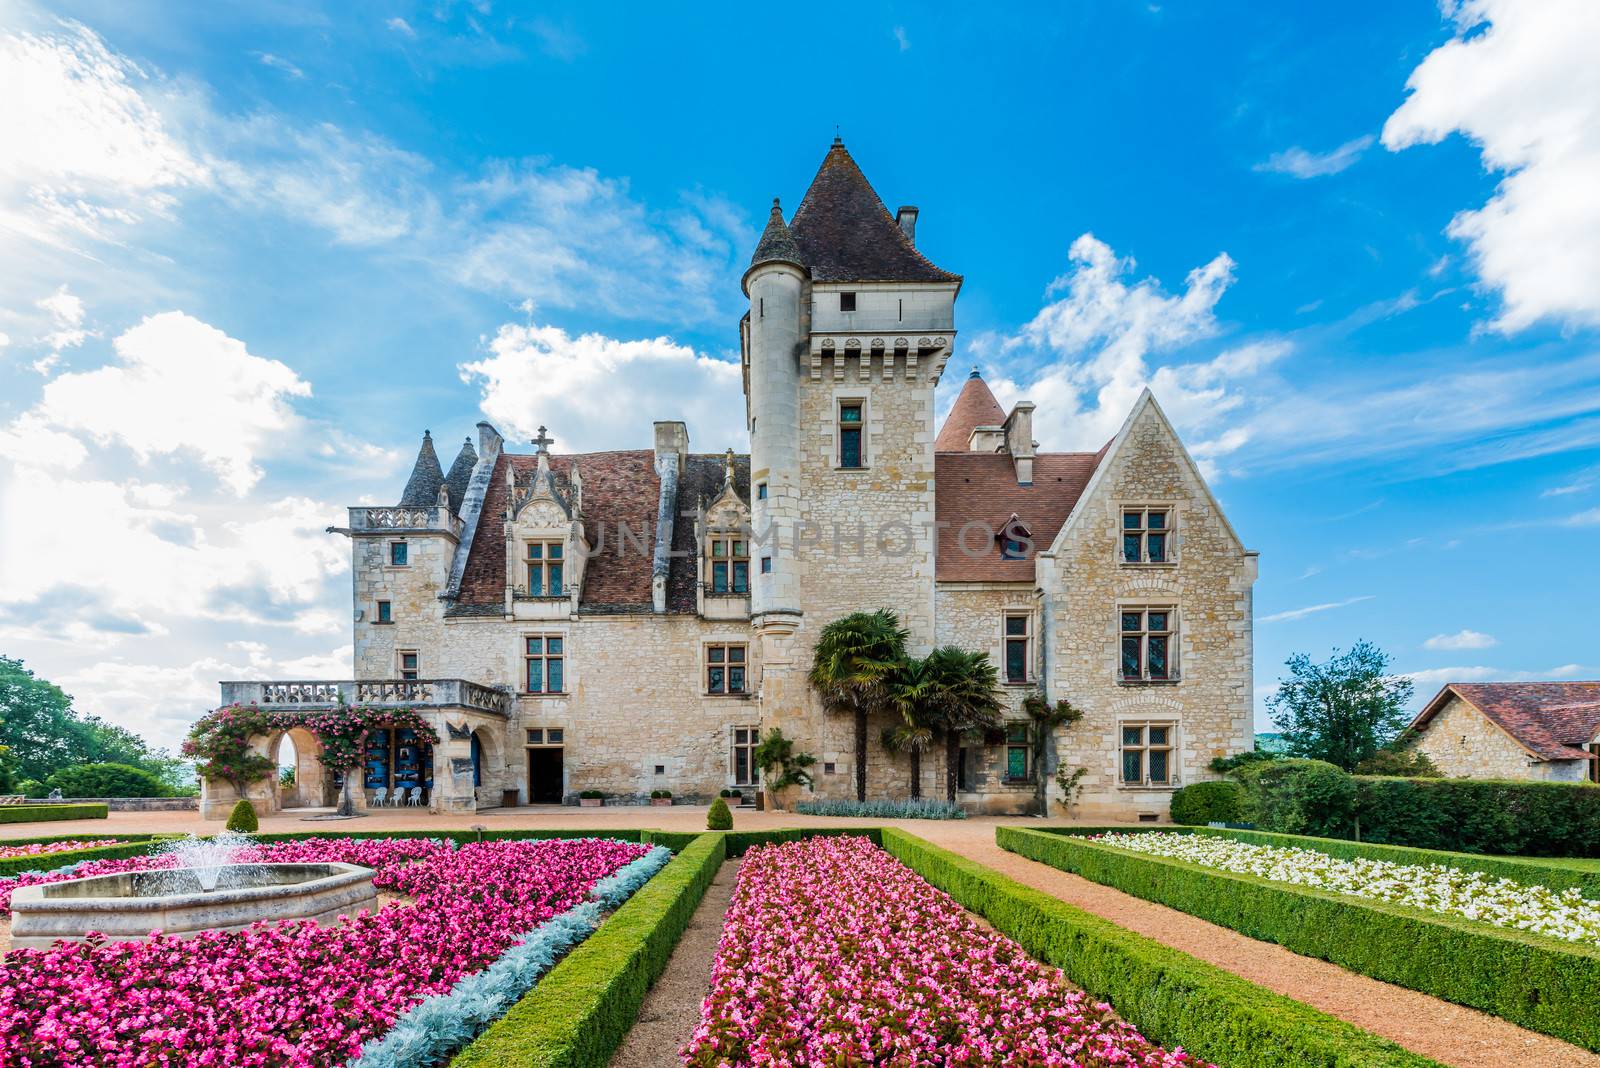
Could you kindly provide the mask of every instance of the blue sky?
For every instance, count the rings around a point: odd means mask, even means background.
[[[1181,430],[1262,568],[1256,591],[1258,696],[1267,693],[1287,655],[1375,640],[1429,693],[1445,678],[1568,678],[1600,675],[1586,625],[1600,524],[1600,180],[1600,9],[1585,1],[1312,5],[1117,3],[993,7],[860,3],[814,8],[509,5],[0,3],[0,438],[0,648],[76,693],[80,704],[173,744],[227,676],[332,677],[349,671],[347,544],[321,532],[350,504],[395,499],[425,426],[445,457],[485,414],[516,437],[548,423],[561,448],[642,447],[652,419],[686,417],[697,450],[738,445],[737,283],[772,195],[795,207],[837,128],[888,205],[919,205],[919,246],[964,276],[955,367],[980,364],[1003,401],[1028,395],[1046,448],[1098,448],[1148,383]]]

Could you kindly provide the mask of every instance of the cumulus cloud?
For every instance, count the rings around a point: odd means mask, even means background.
[[[1493,327],[1510,334],[1544,318],[1572,325],[1600,325],[1600,200],[1593,192],[1600,187],[1600,64],[1595,61],[1596,42],[1600,40],[1600,6],[1589,0],[1445,0],[1442,6],[1455,25],[1456,37],[1429,54],[1408,78],[1408,99],[1387,119],[1381,140],[1391,151],[1435,143],[1458,131],[1479,147],[1485,167],[1505,175],[1486,205],[1458,213],[1449,225],[1448,234],[1467,243],[1471,262],[1484,285],[1500,293],[1503,305]]]
[[[487,344],[487,356],[461,366],[463,380],[480,385],[483,411],[503,431],[527,438],[541,425],[549,426],[560,451],[649,446],[652,421],[681,419],[687,423],[695,451],[718,451],[731,446],[744,447],[744,408],[740,370],[737,364],[699,353],[666,337],[625,341],[594,333],[574,336],[554,326],[504,324]]]
[[[1441,634],[1428,638],[1423,644],[1425,649],[1449,651],[1472,650],[1490,648],[1498,644],[1498,640],[1489,634],[1464,629],[1453,634]]]
[[[1336,174],[1352,166],[1376,139],[1371,135],[1365,135],[1346,142],[1327,152],[1314,153],[1298,146],[1276,153],[1255,167],[1257,171],[1286,174],[1299,179],[1305,179]]]

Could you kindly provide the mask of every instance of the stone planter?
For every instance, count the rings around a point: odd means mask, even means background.
[[[604,798],[579,798],[579,806],[587,808],[595,808],[604,806]]]
[[[671,807],[673,803],[673,799],[669,798],[651,798],[650,803],[651,807]]]

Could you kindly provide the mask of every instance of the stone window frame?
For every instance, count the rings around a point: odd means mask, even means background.
[[[1034,781],[1032,724],[1025,720],[1012,720],[1004,723],[1001,761],[1002,783],[1009,785],[1030,783]],[[1011,755],[1013,750],[1020,750],[1022,754],[1024,772],[1021,777],[1016,777],[1011,774]]]
[[[1154,714],[1137,716],[1120,716],[1116,722],[1116,755],[1115,778],[1118,790],[1175,790],[1182,785],[1181,728],[1181,717],[1175,714]],[[1164,781],[1151,780],[1148,754],[1153,751],[1166,753],[1167,777]],[[1140,778],[1136,783],[1125,779],[1125,758],[1129,752],[1138,752],[1140,756]],[[1167,730],[1165,744],[1151,745],[1151,728]],[[1126,732],[1137,728],[1141,733],[1137,744],[1131,745],[1127,743]]]
[[[519,653],[522,663],[519,691],[519,696],[535,698],[562,698],[570,696],[569,650],[567,649],[568,635],[565,631],[536,630],[519,633]],[[541,685],[549,686],[548,666],[551,659],[560,663],[561,688],[557,690],[544,689],[534,690],[528,688],[531,666],[534,661],[541,661],[540,674]],[[551,638],[562,642],[559,651],[553,655],[549,652],[548,642]],[[539,654],[530,653],[529,641],[539,640],[541,644]]]
[[[1116,684],[1126,686],[1167,686],[1181,683],[1183,676],[1183,658],[1181,654],[1182,614],[1176,600],[1140,598],[1117,601],[1114,614],[1113,671]],[[1167,636],[1167,674],[1160,677],[1149,677],[1148,672],[1148,639],[1152,633]],[[1128,676],[1123,673],[1123,644],[1125,636],[1137,633],[1141,637],[1140,674],[1137,678]],[[1148,613],[1153,611],[1166,612],[1169,617],[1166,629],[1152,632],[1148,629]],[[1126,631],[1123,627],[1123,614],[1137,612],[1145,616],[1138,631]]]
[[[759,785],[760,771],[754,764],[754,752],[759,742],[759,724],[735,724],[728,727],[729,752],[728,779],[732,787],[754,787]],[[750,777],[748,781],[740,781],[738,775],[738,755],[741,750],[747,751],[747,766]],[[744,732],[744,740],[741,740],[741,732]]]
[[[750,595],[750,541],[745,531],[740,529],[718,529],[708,531],[704,545],[704,576],[707,595],[722,597],[741,597]],[[716,590],[716,568],[719,563],[725,564],[727,571],[723,590]],[[739,564],[744,564],[743,589],[737,589]],[[718,545],[726,546],[724,556],[715,556],[715,550]]]
[[[872,455],[870,447],[870,429],[872,415],[870,391],[858,388],[842,388],[834,391],[832,398],[832,413],[830,422],[832,435],[831,456],[831,466],[836,472],[861,472],[870,470],[872,465]],[[861,417],[859,425],[859,466],[844,467],[842,450],[843,436],[842,409],[847,406],[859,406]]]
[[[700,659],[701,668],[700,677],[702,694],[707,697],[747,698],[751,696],[750,646],[748,641],[733,639],[713,639],[704,640],[701,644]],[[731,651],[738,648],[743,658],[740,663],[743,673],[742,689],[731,690]],[[724,672],[723,689],[712,689],[711,671],[720,667]],[[713,663],[712,650],[720,650],[724,653],[721,661]]]
[[[409,540],[404,538],[387,539],[384,560],[384,567],[390,569],[402,569],[410,567]],[[400,562],[395,562],[395,550],[398,546],[401,550],[401,555],[405,558]]]
[[[1180,509],[1177,501],[1151,499],[1116,501],[1114,540],[1114,551],[1119,567],[1158,569],[1177,567],[1180,557]],[[1148,553],[1148,514],[1152,511],[1164,512],[1167,526],[1160,528],[1165,536],[1164,560],[1154,561],[1145,558]],[[1137,533],[1140,537],[1140,561],[1127,560],[1124,552],[1124,540],[1127,533]],[[1141,512],[1141,525],[1135,532],[1124,527],[1125,516],[1132,512]]]
[[[374,616],[372,621],[374,625],[394,625],[394,620],[392,606],[392,600],[384,599],[376,599],[374,606]]]
[[[1036,645],[1035,610],[1030,606],[1007,606],[1001,610],[1000,637],[1000,671],[1002,685],[1024,687],[1034,685],[1038,680],[1034,656]],[[1024,645],[1024,677],[1020,679],[1011,679],[1008,674],[1009,661],[1008,656],[1011,643],[1020,638]],[[1021,636],[1009,632],[1010,621],[1017,618],[1023,618],[1025,628]]]
[[[395,653],[395,661],[397,678],[404,681],[414,681],[422,679],[420,650],[409,648],[407,649],[397,649]],[[406,657],[412,657],[412,667],[406,667]]]
[[[524,588],[530,597],[563,600],[570,596],[569,572],[567,567],[566,540],[561,537],[535,535],[524,537],[522,559]],[[550,592],[550,573],[552,564],[559,569],[560,592]],[[535,593],[533,579],[536,569],[540,577],[540,592]],[[531,555],[532,549],[536,545],[541,548],[541,557],[535,558]],[[552,557],[549,552],[552,548],[559,551],[557,556]]]
[[[564,747],[564,727],[540,727],[538,728],[525,728],[523,748],[559,748]],[[538,736],[536,741],[534,735]]]

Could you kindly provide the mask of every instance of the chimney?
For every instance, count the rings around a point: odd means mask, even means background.
[[[1035,454],[1035,445],[1032,435],[1032,419],[1035,406],[1032,402],[1024,400],[1017,402],[1004,425],[1007,452],[1012,456],[1018,485],[1031,485],[1033,481],[1033,465]]]
[[[916,206],[906,205],[898,209],[896,220],[900,228],[910,242],[915,245],[915,231],[919,210]]]
[[[675,468],[678,475],[682,476],[689,443],[686,423],[679,421],[656,421],[654,425],[655,458],[658,469],[663,460],[670,460]]]

